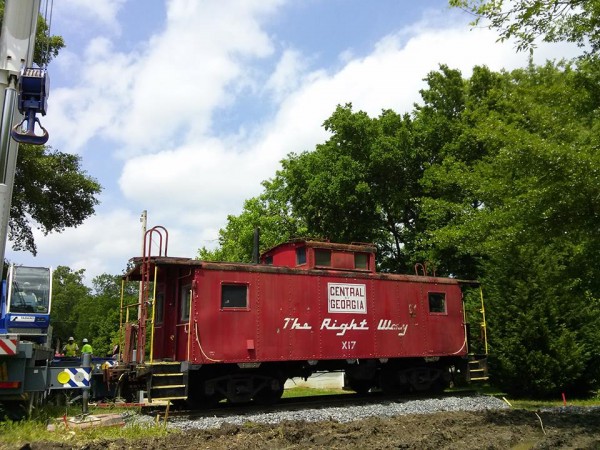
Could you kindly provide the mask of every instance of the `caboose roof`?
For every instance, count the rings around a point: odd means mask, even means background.
[[[313,275],[331,276],[331,273],[326,270],[313,269],[309,271],[301,269],[260,264],[215,262],[210,262],[184,257],[173,257],[158,256],[147,259],[150,264],[150,282],[154,277],[154,267],[171,267],[192,268],[227,272],[234,271],[289,274],[304,274],[309,273]],[[338,271],[335,276],[343,278],[359,279],[357,278],[399,281],[409,281],[421,283],[456,284],[479,285],[477,281],[443,277],[386,273],[360,273],[349,271]],[[130,260],[133,266],[122,278],[128,281],[141,281],[142,257],[135,257]]]

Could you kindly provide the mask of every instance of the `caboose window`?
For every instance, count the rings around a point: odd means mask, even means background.
[[[232,308],[247,308],[247,285],[234,284],[228,285],[223,283],[222,288],[221,306],[223,309]]]
[[[320,266],[331,266],[331,250],[315,249],[315,265]]]
[[[162,324],[163,320],[164,297],[164,292],[160,292],[156,294],[155,311],[155,322],[158,324]]]
[[[301,265],[306,263],[306,251],[305,247],[300,247],[296,248],[296,263],[297,265]]]
[[[358,269],[368,269],[368,255],[364,253],[355,253],[354,256],[355,268]]]
[[[446,304],[445,293],[431,293],[431,291],[428,295],[429,299],[429,311],[432,313],[446,313]]]
[[[190,309],[191,299],[191,285],[187,285],[182,287],[180,298],[181,299],[180,304],[180,311],[181,323],[189,320]]]

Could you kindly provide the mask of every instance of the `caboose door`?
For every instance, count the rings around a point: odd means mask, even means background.
[[[188,359],[190,329],[190,316],[192,292],[192,285],[190,279],[186,280],[182,280],[178,289],[178,300],[177,304],[178,310],[178,321],[176,327],[176,332],[175,336],[176,340],[176,361],[184,361]]]

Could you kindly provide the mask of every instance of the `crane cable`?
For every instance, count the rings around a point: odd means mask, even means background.
[[[45,32],[46,41],[46,45],[41,58],[42,58],[43,66],[42,68],[47,68],[49,60],[50,42],[52,22],[53,8],[54,4],[54,0],[45,0],[44,16],[43,17],[44,21],[46,24],[47,28]]]

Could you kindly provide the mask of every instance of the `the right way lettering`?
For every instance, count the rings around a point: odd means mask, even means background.
[[[404,336],[406,333],[408,328],[408,324],[393,323],[393,321],[388,319],[380,319],[379,324],[378,322],[377,330],[389,330],[398,331],[398,336]]]

